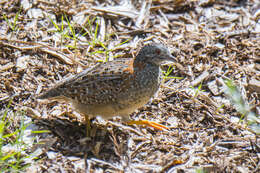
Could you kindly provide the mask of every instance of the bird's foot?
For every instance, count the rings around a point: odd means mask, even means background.
[[[165,126],[158,123],[146,120],[139,120],[137,121],[133,120],[126,123],[129,125],[134,125],[132,124],[140,125],[144,125],[152,127],[155,129],[160,130],[164,130],[164,129],[168,130],[169,128]]]

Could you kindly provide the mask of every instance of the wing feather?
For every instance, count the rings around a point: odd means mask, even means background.
[[[118,90],[124,81],[131,72],[125,70],[129,68],[128,64],[129,60],[116,59],[117,60],[99,64],[91,68],[85,70],[78,74],[69,77],[59,82],[52,88],[38,97],[40,99],[47,99],[59,97],[65,97],[69,98],[76,99],[79,93],[84,93],[80,95],[84,98],[89,97],[91,103],[91,98],[99,96],[103,96],[105,100],[107,96],[107,99],[111,97],[109,91],[114,93],[114,90]]]

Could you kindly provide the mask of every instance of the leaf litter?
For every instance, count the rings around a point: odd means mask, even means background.
[[[260,31],[260,16],[259,9],[260,5],[257,0],[239,1],[200,0],[174,1],[162,0],[138,1],[121,1],[117,0],[99,1],[54,1],[24,1],[4,1],[0,3],[1,16],[0,35],[0,109],[5,109],[10,99],[13,99],[12,106],[14,110],[26,110],[26,115],[32,119],[39,129],[46,129],[52,132],[40,135],[38,140],[43,142],[34,146],[42,150],[39,155],[40,159],[29,167],[27,171],[48,172],[168,172],[192,172],[202,170],[209,172],[259,172],[259,142],[258,135],[248,128],[248,123],[236,109],[232,102],[225,95],[225,80],[232,79],[239,88],[242,98],[249,104],[248,109],[258,115],[260,114],[260,84]],[[152,41],[161,42],[167,45],[178,61],[165,79],[160,91],[151,101],[130,116],[134,119],[145,119],[161,123],[169,127],[170,131],[157,131],[153,129],[133,126],[126,126],[115,120],[108,123],[98,119],[93,121],[93,126],[90,138],[85,138],[84,119],[68,105],[55,102],[43,104],[36,101],[35,96],[48,88],[61,79],[81,71],[86,68],[94,66],[97,62],[111,60],[118,57],[126,58],[135,56],[141,45]],[[59,26],[60,31],[55,30],[55,25]],[[162,70],[167,71],[167,63]]]

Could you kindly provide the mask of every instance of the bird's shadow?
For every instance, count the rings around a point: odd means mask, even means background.
[[[126,147],[126,142],[129,134],[127,134],[117,128],[113,127],[109,127],[110,130],[106,130],[109,129],[103,125],[95,123],[91,123],[91,132],[89,137],[86,137],[86,129],[85,125],[80,123],[76,121],[73,122],[69,120],[65,119],[55,118],[50,119],[37,119],[33,123],[45,130],[49,130],[51,133],[42,134],[40,138],[43,138],[45,142],[50,144],[46,149],[62,153],[63,155],[70,156],[84,157],[93,158],[97,158],[103,160],[107,160],[111,159],[111,157],[119,159],[118,153],[115,149],[115,142],[116,144],[120,143],[120,146]],[[126,151],[122,149],[121,151]],[[123,152],[119,154],[124,154]],[[52,142],[47,141],[51,140]],[[42,145],[43,146],[46,148],[46,146]]]

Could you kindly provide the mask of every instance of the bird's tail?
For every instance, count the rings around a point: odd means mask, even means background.
[[[56,98],[61,96],[61,93],[58,91],[56,91],[58,90],[53,88],[49,90],[44,93],[37,96],[36,98],[39,99],[49,99]]]

